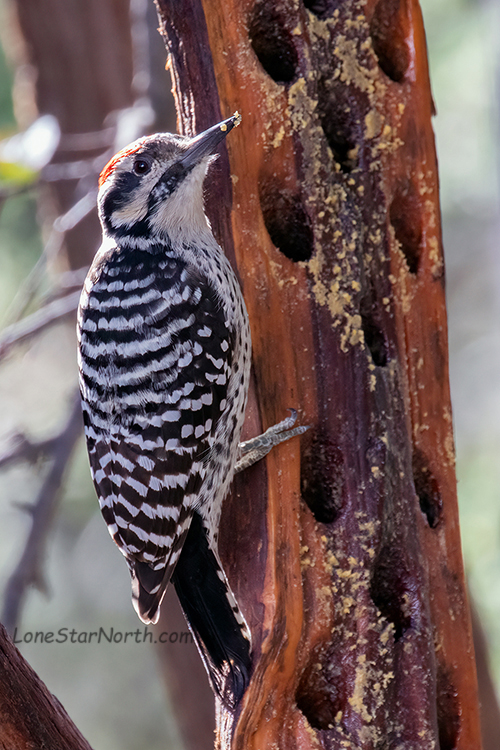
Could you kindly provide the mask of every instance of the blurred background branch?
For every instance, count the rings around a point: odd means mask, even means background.
[[[11,452],[10,461],[4,456],[0,456],[0,467],[22,456],[32,461],[38,459],[43,453],[48,469],[33,503],[20,506],[31,516],[31,526],[23,552],[16,567],[9,578],[5,590],[3,607],[0,618],[10,635],[19,620],[22,606],[28,588],[31,584],[46,594],[48,587],[42,567],[47,539],[52,526],[59,499],[64,488],[63,480],[77,440],[80,435],[82,422],[79,393],[74,393],[72,400],[69,417],[59,434],[37,444],[25,439],[18,442],[18,450]]]

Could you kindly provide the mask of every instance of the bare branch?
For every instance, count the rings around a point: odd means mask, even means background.
[[[0,469],[6,468],[13,464],[22,461],[27,461],[32,464],[36,463],[40,457],[49,454],[53,448],[55,439],[54,437],[41,441],[32,441],[25,435],[21,433],[17,433],[12,436],[9,447],[4,453],[0,454]]]
[[[20,287],[7,313],[7,319],[10,327],[20,321],[27,308],[34,299],[40,287],[48,261],[54,260],[61,250],[66,232],[72,229],[95,208],[97,189],[93,187],[67,211],[55,220],[42,254]]]
[[[0,360],[8,354],[13,345],[18,344],[32,337],[36,334],[67,316],[75,313],[77,308],[81,292],[79,290],[61,298],[56,299],[44,306],[34,313],[11,325],[5,328],[0,338]]]
[[[91,189],[68,210],[54,221],[54,231],[63,233],[72,229],[95,208],[97,195],[97,186]]]
[[[60,495],[64,475],[81,430],[82,421],[79,395],[75,394],[69,417],[60,434],[53,438],[52,453],[52,462],[31,509],[32,523],[23,553],[16,568],[9,579],[6,587],[2,619],[8,631],[12,632],[19,618],[19,614],[28,586],[34,585],[43,590],[42,564],[46,541]]]
[[[53,298],[62,296],[67,294],[71,291],[76,291],[81,290],[87,274],[88,272],[88,266],[86,266],[75,270],[67,271],[60,274],[58,278],[57,289],[52,292]]]
[[[99,154],[96,158],[75,160],[71,162],[56,163],[52,163],[46,166],[43,171],[43,179],[49,182],[63,180],[69,180],[78,179],[93,174],[97,175],[106,162],[108,157],[107,152],[104,154]],[[111,150],[108,154],[111,155]]]
[[[112,146],[115,134],[115,127],[108,127],[97,131],[81,133],[62,133],[58,151],[82,151],[89,150],[106,149]]]

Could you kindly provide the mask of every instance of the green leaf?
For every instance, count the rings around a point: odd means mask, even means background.
[[[39,176],[38,172],[18,163],[0,161],[0,185],[7,186],[19,186],[28,185],[35,182]]]

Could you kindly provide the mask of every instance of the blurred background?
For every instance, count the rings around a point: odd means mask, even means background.
[[[451,388],[457,459],[457,471],[462,541],[471,597],[477,609],[487,638],[491,665],[498,695],[500,691],[500,202],[500,118],[500,5],[497,0],[421,0],[426,27],[432,86],[437,112],[434,122],[439,164],[446,273]]]
[[[1,620],[17,630],[18,641],[37,631],[136,631],[139,623],[131,606],[128,571],[99,514],[74,404],[76,379],[74,308],[83,273],[99,243],[99,228],[94,212],[96,175],[114,152],[148,130],[175,130],[175,115],[153,3],[146,0],[45,0],[0,0],[0,263],[0,584]],[[499,197],[500,5],[494,0],[422,0],[437,116],[434,121],[439,158],[446,265],[451,377],[463,546],[471,594],[487,639],[494,683],[500,691],[500,224]],[[102,750],[156,749],[182,750],[203,745],[185,732],[178,708],[182,685],[166,676],[169,665],[185,660],[187,672],[200,668],[180,643],[168,643],[160,657],[148,643],[46,644],[21,642],[17,645],[93,746]],[[39,526],[26,555],[25,546],[32,524],[31,503],[48,523]],[[198,702],[209,708],[199,722],[210,729],[211,694],[205,692]],[[175,613],[160,630],[187,630]],[[54,484],[63,483],[59,497],[50,491]],[[114,39],[113,51],[105,39]]]

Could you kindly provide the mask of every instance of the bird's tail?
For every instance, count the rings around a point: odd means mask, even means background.
[[[132,592],[132,603],[140,619],[146,624],[157,624],[159,617],[161,604],[177,563],[188,532],[188,528],[182,528],[174,540],[167,558],[157,560],[155,564],[150,564],[130,557],[126,557],[127,562],[131,576]]]
[[[241,699],[248,684],[251,670],[251,646],[249,630],[231,591],[217,555],[210,547],[200,515],[195,512],[187,537],[173,575],[172,579],[184,613],[206,668],[214,691],[229,710],[233,710]]]
[[[160,611],[160,606],[164,596],[171,577],[172,571],[171,567],[162,566],[160,569],[156,570],[146,563],[134,560],[127,560],[131,576],[132,590],[132,603],[140,619],[146,624],[154,624],[158,622]]]

